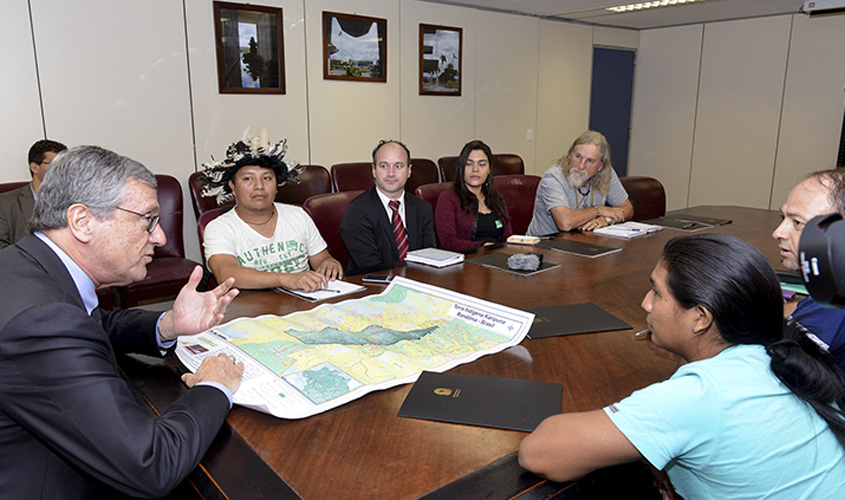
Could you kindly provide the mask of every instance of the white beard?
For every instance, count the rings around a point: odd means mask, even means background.
[[[586,174],[579,170],[571,169],[567,179],[570,185],[574,189],[578,189],[582,187],[586,184],[589,179],[587,178]]]

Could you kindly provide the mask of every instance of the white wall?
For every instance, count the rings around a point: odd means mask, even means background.
[[[668,209],[705,204],[729,204],[778,209],[791,188],[808,172],[835,167],[845,101],[845,50],[845,16],[811,18],[800,14],[642,31],[640,35],[633,106],[630,175],[651,175],[661,180],[666,188]]]
[[[218,93],[212,0],[151,0],[143,2],[99,0],[32,0],[31,23],[26,0],[4,2],[0,53],[3,57],[0,101],[7,119],[1,141],[8,158],[21,158],[0,170],[0,181],[27,179],[25,153],[30,144],[45,134],[70,146],[86,143],[98,144],[141,161],[153,171],[175,175],[185,186],[184,235],[189,258],[199,259],[194,220],[187,193],[187,177],[213,155],[218,158],[249,126],[253,134],[266,125],[274,138],[288,137],[289,158],[304,163],[330,164],[347,161],[366,161],[379,138],[398,138],[408,143],[414,156],[432,158],[457,154],[464,143],[477,137],[489,143],[495,152],[520,153],[529,173],[542,173],[587,126],[593,31],[591,27],[411,0],[267,0],[261,4],[283,8],[286,95],[222,95]],[[336,11],[387,19],[388,71],[386,84],[322,80],[322,11]],[[418,29],[419,23],[463,27],[463,81],[461,97],[418,96]],[[601,29],[595,38],[628,47],[637,40],[630,30]],[[36,53],[43,97],[43,122],[36,72]],[[35,51],[29,28],[35,32]]]
[[[400,42],[401,46],[401,136],[414,156],[428,157],[436,161],[438,157],[458,155],[463,144],[477,137],[475,125],[476,106],[477,12],[473,10],[411,0],[402,0],[400,4],[401,26]],[[443,96],[419,95],[418,89],[419,75],[419,27],[420,23],[462,28],[462,41],[461,96]]]
[[[772,197],[772,208],[779,208],[785,200],[789,191],[807,172],[835,167],[845,104],[845,56],[845,16],[832,16],[811,19],[805,16],[795,16],[793,26],[779,136]]]
[[[288,158],[303,163],[310,163],[307,92],[305,74],[305,26],[302,0],[264,0],[259,5],[283,8],[284,59],[286,70],[285,95],[231,94],[218,94],[216,51],[214,43],[214,23],[212,2],[207,0],[186,0],[189,60],[185,65],[190,71],[197,158],[199,165],[210,160],[211,155],[218,159],[222,158],[228,145],[240,138],[247,128],[255,135],[263,127],[267,127],[273,141],[288,138]],[[194,171],[191,163],[189,171]]]
[[[632,134],[630,143],[628,171],[630,175],[647,175],[657,178],[663,183],[667,198],[667,209],[674,209],[688,206],[688,199],[693,138],[695,127],[700,60],[703,32],[703,25],[696,25],[652,30],[641,32],[637,59],[632,108]]]
[[[541,21],[540,28],[537,121],[535,133],[536,147],[536,160],[530,172],[540,175],[566,153],[573,140],[588,128],[590,101],[593,48],[591,41],[593,30],[590,26],[548,21]]]
[[[533,134],[536,127],[539,30],[540,21],[536,19],[490,12],[478,12],[478,47],[475,60],[477,74],[476,87],[476,111],[475,120],[476,136],[486,142],[493,151],[515,153],[521,155],[529,170],[535,164],[534,145],[526,140],[529,128]]]
[[[32,1],[32,22],[34,29],[47,135],[68,145],[96,144],[138,160],[155,172],[171,174],[186,183],[186,172],[193,167],[194,157],[182,3],[165,0],[151,0],[143,2],[92,0],[79,0],[74,2]],[[183,233],[192,237],[196,230],[191,212],[184,212]],[[199,256],[196,239],[188,237],[185,246],[190,255]],[[25,149],[29,144],[17,144],[18,149]]]
[[[768,209],[777,143],[777,137],[784,82],[790,28],[792,16],[774,17],[709,24],[705,26],[698,100],[689,201],[690,205],[715,204],[733,204]]]
[[[4,122],[0,136],[0,149],[3,153],[4,160],[0,172],[0,182],[7,181],[28,180],[30,176],[28,168],[27,153],[29,145],[45,136],[43,131],[36,73],[35,57],[26,0],[17,0],[4,3],[0,17],[0,59],[2,66],[0,73],[0,108]]]
[[[496,152],[516,152],[524,157],[528,173],[541,173],[562,154],[572,139],[587,127],[593,45],[638,48],[629,172],[633,175],[654,175],[666,185],[669,209],[714,202],[778,208],[790,187],[806,172],[833,166],[841,126],[845,79],[845,16],[812,19],[796,15],[641,31],[600,28],[410,0],[268,0],[262,3],[284,8],[286,95],[219,95],[217,89],[211,0],[80,1],[32,0],[31,25],[26,0],[4,1],[0,25],[0,52],[5,67],[0,77],[0,102],[6,119],[0,139],[7,160],[0,172],[0,181],[27,179],[25,149],[43,134],[71,145],[94,142],[140,160],[156,172],[173,174],[182,181],[212,154],[217,157],[248,128],[268,127],[274,137],[288,137],[290,159],[329,166],[334,162],[367,160],[378,138],[398,138],[409,143],[414,156],[434,158],[456,154],[464,142],[477,137],[488,142]],[[381,84],[322,80],[322,13],[325,9],[378,17],[388,20],[388,82]],[[418,23],[463,27],[463,87],[461,97],[418,96]],[[186,202],[184,231],[189,257],[199,259],[192,213]]]

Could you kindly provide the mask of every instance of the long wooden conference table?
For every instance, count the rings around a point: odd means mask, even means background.
[[[285,420],[236,406],[213,446],[189,479],[199,498],[258,499],[264,498],[303,499],[589,498],[597,495],[591,488],[613,486],[627,489],[631,476],[647,482],[640,472],[621,468],[605,470],[573,483],[548,483],[518,467],[515,452],[526,433],[398,417],[397,413],[412,385],[370,393],[343,406],[303,420]],[[650,287],[649,276],[666,241],[689,233],[667,229],[644,237],[628,240],[573,233],[560,237],[619,248],[623,251],[593,259],[541,248],[544,260],[561,266],[532,276],[523,276],[470,263],[439,269],[416,265],[392,269],[391,273],[520,309],[591,302],[634,326],[632,330],[524,340],[520,345],[454,368],[453,373],[498,376],[563,384],[562,412],[598,409],[617,401],[639,388],[669,377],[679,363],[646,341],[636,341],[634,333],[647,328],[640,302]],[[130,356],[120,360],[126,376],[154,411],[161,412],[186,389],[177,376],[179,361]],[[733,234],[752,242],[780,269],[777,245],[769,236],[780,220],[777,212],[737,207],[695,207],[683,212],[733,220],[731,224],[701,231]],[[300,299],[273,291],[244,292],[229,305],[225,321],[265,314],[284,315],[316,306]],[[336,299],[338,301],[382,292],[384,286],[368,284],[366,291]],[[523,253],[528,247],[507,245],[489,251]],[[360,276],[348,280],[360,284]]]

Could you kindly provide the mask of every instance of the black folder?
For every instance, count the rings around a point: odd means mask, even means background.
[[[632,326],[596,305],[592,303],[582,303],[578,304],[551,306],[528,309],[527,311],[535,314],[534,322],[528,335],[531,339],[574,334],[632,329]]]
[[[561,412],[562,394],[561,384],[498,377],[429,372],[423,372],[406,397],[397,416],[531,432],[544,418]]]
[[[662,226],[668,228],[691,232],[709,228],[713,226],[695,221],[689,221],[673,217],[663,216],[665,217],[660,217],[643,221],[643,223]]]
[[[532,271],[528,270],[517,270],[508,268],[508,259],[512,255],[504,252],[496,252],[469,258],[466,262],[477,264],[496,269],[500,269],[506,271],[522,275],[531,275],[560,266],[559,265],[546,262],[542,262],[537,270]]]
[[[557,240],[542,241],[535,246],[574,254],[590,258],[595,258],[604,255],[621,251],[621,248],[608,247],[606,246],[566,239],[555,239]]]

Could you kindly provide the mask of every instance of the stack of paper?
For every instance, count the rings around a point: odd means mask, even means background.
[[[435,248],[427,248],[408,252],[406,261],[428,265],[439,268],[445,267],[451,265],[460,263],[464,261],[464,254]]]
[[[628,221],[623,223],[611,225],[606,227],[594,230],[594,234],[625,239],[630,239],[646,235],[647,234],[662,230],[661,226],[654,225],[631,221]]]
[[[276,287],[275,289],[312,302],[333,298],[357,292],[366,289],[366,287],[347,282],[340,280],[330,280],[326,287],[310,292],[305,292],[298,289],[294,290],[283,287]]]

